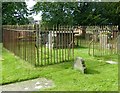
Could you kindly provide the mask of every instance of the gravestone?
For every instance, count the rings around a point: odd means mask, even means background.
[[[100,47],[103,48],[107,48],[107,35],[102,35],[101,33],[99,40],[100,38]]]
[[[54,48],[53,47],[53,35],[52,30],[50,33],[49,31],[48,38],[48,42],[46,43],[46,47],[48,47],[50,49]]]
[[[118,62],[113,61],[109,60],[111,61],[106,61],[106,63],[113,64],[118,64]]]
[[[78,56],[75,60],[74,65],[74,69],[81,71],[83,73],[85,73],[86,69],[85,62],[83,58],[79,57]]]

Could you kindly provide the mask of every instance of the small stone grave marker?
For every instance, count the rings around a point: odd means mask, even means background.
[[[83,58],[79,57],[78,56],[75,60],[74,65],[74,69],[81,71],[83,73],[85,73],[86,69],[85,62]]]
[[[107,35],[100,35],[100,44],[101,48],[106,49],[107,48],[107,44],[108,40],[107,39]]]
[[[53,39],[53,32],[49,32],[48,37],[48,42],[46,43],[46,47],[48,47],[50,49],[54,48],[53,47],[53,41],[52,43]]]
[[[112,64],[118,64],[118,62],[112,61],[106,61],[107,63]]]

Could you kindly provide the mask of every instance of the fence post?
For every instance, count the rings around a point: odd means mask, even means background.
[[[37,24],[35,24],[36,36],[36,44],[35,44],[37,52],[37,62],[39,65],[39,25]],[[37,66],[37,64],[34,65]]]

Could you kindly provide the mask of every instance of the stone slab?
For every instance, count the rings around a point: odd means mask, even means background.
[[[4,85],[0,86],[2,87],[2,91],[39,91],[40,89],[49,88],[54,86],[53,82],[50,80],[45,79],[47,78],[37,78],[39,79],[35,79],[21,82],[15,83]]]

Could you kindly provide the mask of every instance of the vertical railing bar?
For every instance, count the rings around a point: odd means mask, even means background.
[[[69,49],[70,49],[69,45],[71,40],[70,39],[71,32],[70,27],[71,26],[66,27],[68,28],[69,36],[68,34],[68,39],[67,50],[68,60],[69,62]]]
[[[34,52],[34,46],[33,48],[34,36],[33,25],[31,25],[31,31],[32,29],[31,34],[31,49],[32,47],[31,54],[32,59],[32,63],[35,67],[34,60],[34,56],[33,58]]]
[[[44,28],[44,46],[43,44],[44,54],[43,52],[44,58],[43,56],[44,60],[44,65],[46,65],[46,28]]]
[[[35,24],[36,34],[36,48],[37,52],[36,50],[37,54],[37,65],[40,65],[39,58],[39,28],[40,30],[39,25]]]
[[[64,55],[63,53],[64,45],[63,41],[64,43],[63,39],[64,41],[63,37],[64,33],[64,29],[62,25],[62,35],[61,39],[62,37],[61,43],[62,41],[62,61],[64,62],[63,56],[64,58],[63,54]]]
[[[11,51],[11,28],[9,31],[9,45],[10,43],[9,47],[10,53]]]
[[[11,38],[12,44],[11,49],[12,47],[12,52],[14,55],[13,48],[13,31],[11,31]]]
[[[5,38],[5,48],[8,49],[7,47],[7,43],[8,35],[8,29],[7,31],[8,27],[5,32],[7,33],[5,33],[7,38]]]
[[[71,51],[72,39],[72,31],[71,26],[69,26],[70,36],[69,35],[70,42],[68,48],[68,60],[72,59],[71,58]]]
[[[47,26],[46,29],[46,30],[48,34],[47,36],[48,38],[48,52],[47,50],[48,55],[47,53],[48,57],[48,66],[50,64],[49,61],[50,63],[49,58],[50,60],[49,49],[49,37],[48,37],[49,35],[49,31]]]
[[[34,23],[33,25],[33,31],[34,29],[33,36],[33,59],[34,57],[33,63],[34,61],[34,66],[37,66],[36,57],[37,57],[36,54],[36,43],[35,45],[36,37],[36,31]]]
[[[67,43],[67,29],[66,27],[68,26],[65,26],[65,40],[66,42],[64,42]],[[66,57],[67,57],[66,54],[67,54],[66,51],[67,47],[66,44],[65,45],[65,62],[67,60]]]
[[[25,37],[26,45],[26,59],[29,63],[28,58],[28,50],[29,52],[28,48],[28,44],[27,37],[29,33],[26,31],[26,39]],[[27,29],[27,25],[25,25],[25,31]]]
[[[102,50],[103,54],[102,56],[104,56],[104,48],[105,46],[103,44],[103,52]],[[104,24],[103,33],[105,32],[105,26]],[[105,43],[105,40],[103,40],[103,43]],[[104,34],[102,34],[103,36],[104,39]]]
[[[42,51],[42,56],[43,60],[42,61],[42,65],[45,65],[45,46],[44,48],[45,40],[45,29],[42,30],[43,34],[43,38],[42,36],[43,40],[42,49],[43,53]]]
[[[6,31],[7,35],[6,43],[6,47],[8,50],[8,41],[9,37],[8,28],[8,26]]]
[[[58,52],[59,44],[58,46],[59,42],[59,38],[58,27],[57,28],[58,25],[56,23],[56,36],[57,34],[56,39],[56,50],[57,62],[58,64]]]
[[[11,51],[13,54],[13,44],[12,37],[13,39],[12,34],[12,29],[10,33],[11,33]]]
[[[46,46],[46,52],[47,60],[46,64],[49,65],[49,40],[48,36],[49,34],[47,26],[46,28],[43,29],[46,31],[47,38],[46,36],[47,40],[45,41],[47,41]]]
[[[25,50],[24,48],[25,55],[25,59],[27,62],[27,56],[26,58],[27,54],[27,43],[26,39],[25,37],[25,39],[24,41],[25,43]],[[27,32],[25,32],[25,36],[26,37],[27,37]],[[23,29],[24,29],[24,28],[23,27]]]
[[[103,56],[103,47],[101,43],[101,56]],[[102,35],[103,31],[103,27],[105,26],[102,25],[101,33],[102,31],[101,35],[101,39],[103,37],[103,33]]]
[[[73,56],[72,55],[73,55],[72,52],[74,45],[73,37],[74,33],[73,27],[71,25],[71,33],[72,31],[71,38],[71,43],[70,52],[71,54],[70,58],[71,60]]]
[[[58,49],[57,47],[58,55],[57,53],[58,59],[58,64],[60,62],[59,58],[59,54],[60,44],[59,46],[60,39],[60,35],[59,26],[60,26],[59,24],[57,28],[58,36]]]
[[[44,56],[45,60],[44,58],[44,64],[47,65],[47,59],[46,61],[47,56],[46,52],[47,48],[46,43],[47,45],[47,39],[48,35],[47,37],[47,32],[48,31],[44,30],[45,36],[44,35],[45,40],[44,47]]]
[[[67,52],[68,52],[67,50],[68,46],[67,48],[68,38],[68,27],[67,29],[68,25],[66,25],[66,63],[67,61]]]
[[[62,25],[61,28],[61,34],[62,32],[61,39],[61,45],[62,43],[61,52],[61,58],[62,62],[64,62],[64,58],[63,60],[64,54],[63,55],[64,46],[64,40],[63,42],[64,38],[63,40],[64,31],[64,27],[63,29],[64,25]]]
[[[12,31],[13,33],[13,52],[15,55],[15,45],[14,42],[15,44],[14,39],[14,31]]]
[[[18,35],[17,43],[18,44],[17,55],[18,57],[19,55],[19,37]],[[17,25],[16,31],[18,32],[18,33],[19,36],[19,32],[20,31],[17,31],[17,30],[19,25]]]
[[[104,52],[105,50],[105,54],[106,56],[107,45],[106,46],[105,44],[105,48]],[[108,33],[108,30],[106,26],[105,31],[105,33]],[[108,34],[107,36],[107,43],[108,45],[109,40],[108,42]]]
[[[93,28],[93,57],[95,54],[94,53],[94,49],[95,37],[95,25]]]
[[[8,44],[9,42],[8,46],[9,52],[10,50],[10,29],[9,27],[8,34]]]
[[[72,29],[72,53],[73,57],[72,55],[73,58],[72,58],[74,61],[74,33]]]
[[[31,25],[29,25],[29,38],[28,36],[29,40],[29,45],[30,49],[29,47],[30,51],[30,55],[29,58],[30,56],[30,61],[33,66],[32,55],[32,50],[33,52],[32,45],[32,32]]]
[[[51,43],[52,40],[50,40],[50,50],[51,62],[50,64],[53,64],[52,55],[53,54],[52,51],[53,47],[52,49],[52,43],[54,42]],[[51,29],[52,27],[51,25],[50,29],[51,30],[50,33],[50,39],[52,39],[52,30],[54,29]],[[53,58],[54,58],[54,57],[53,56]]]
[[[9,49],[11,53],[11,28],[9,31]]]
[[[5,37],[7,37],[6,40],[6,47],[8,50],[8,37],[9,39],[8,32],[8,27],[6,31],[7,36]]]
[[[31,59],[32,60],[30,60],[32,65],[33,65],[32,58],[32,50],[33,52],[32,45],[32,34],[31,25],[29,26],[30,34],[29,38],[30,46],[30,53],[31,57],[30,55]]]
[[[26,43],[26,58],[28,59],[26,59],[29,63],[28,58],[28,50],[29,52],[28,46],[29,46],[27,38],[29,33],[26,31],[27,34],[25,39]],[[27,30],[28,29],[26,24],[25,26],[25,30]]]
[[[38,64],[41,66],[43,65],[43,57],[42,57],[42,33],[43,31],[42,30],[43,30],[43,26],[41,26],[40,24],[38,25],[38,32],[37,35],[38,35],[38,38],[37,39],[38,39],[38,60],[39,60]],[[40,62],[40,60],[42,61]],[[40,57],[41,54],[41,57]],[[41,58],[41,59],[40,59]]]
[[[13,32],[13,52],[15,56],[15,31],[11,31]]]
[[[8,32],[9,30],[9,41],[8,39],[9,43],[9,52],[10,50],[10,33],[11,29],[9,28]]]
[[[54,25],[54,55],[55,65],[57,62],[57,45],[56,47],[57,43],[56,45],[57,42],[56,37],[57,39],[56,27],[56,25]]]
[[[24,43],[26,41],[22,40],[22,59],[25,60],[24,57],[24,46],[25,48]],[[23,26],[21,24],[20,29],[23,30]],[[25,33],[24,31],[24,35],[25,37]]]
[[[38,42],[38,31],[37,24],[34,24],[34,28],[36,32],[35,34],[36,36],[35,46],[36,48],[35,47],[36,51],[36,66],[40,65],[39,64],[39,58],[38,60],[39,57],[39,53],[38,55],[39,52],[38,47],[37,43],[38,44],[37,40]]]
[[[59,25],[59,61],[61,64],[61,33],[62,35],[61,30],[61,25]]]
[[[16,31],[16,54],[18,57],[18,31]],[[14,29],[17,29],[17,25],[16,25]]]
[[[26,54],[25,55],[26,51],[25,53],[26,49],[25,51],[26,44],[25,46],[26,42],[27,41],[23,40],[23,59],[26,60],[25,56]],[[26,32],[24,32],[25,38],[26,36]],[[24,30],[23,25],[22,26],[22,30]]]
[[[22,60],[22,40],[19,40],[20,44],[19,43],[20,47],[20,51],[19,54],[20,52],[20,57]],[[19,29],[17,30],[21,30],[21,29],[19,24]],[[24,37],[24,33],[22,33],[23,35]]]
[[[103,56],[104,56],[105,45],[103,45]],[[103,33],[105,33],[105,25],[104,25]],[[103,42],[105,44],[105,38],[104,38],[104,34],[103,34],[103,38],[104,39]]]
[[[64,31],[63,34],[64,32],[63,36],[63,40],[64,52],[64,56],[63,54],[64,58],[64,61],[66,61],[65,54],[65,44],[64,44],[66,39],[65,38],[65,32],[66,30],[64,25],[63,29],[64,27]]]
[[[67,37],[66,42],[66,59],[68,62],[68,41],[69,43],[68,39],[69,41],[69,36],[68,25],[66,27],[66,39]]]
[[[52,45],[54,54],[53,56],[54,62],[55,65],[55,58],[56,60],[55,54],[55,50],[54,46],[55,42],[55,33],[54,24],[53,27],[53,47]]]

